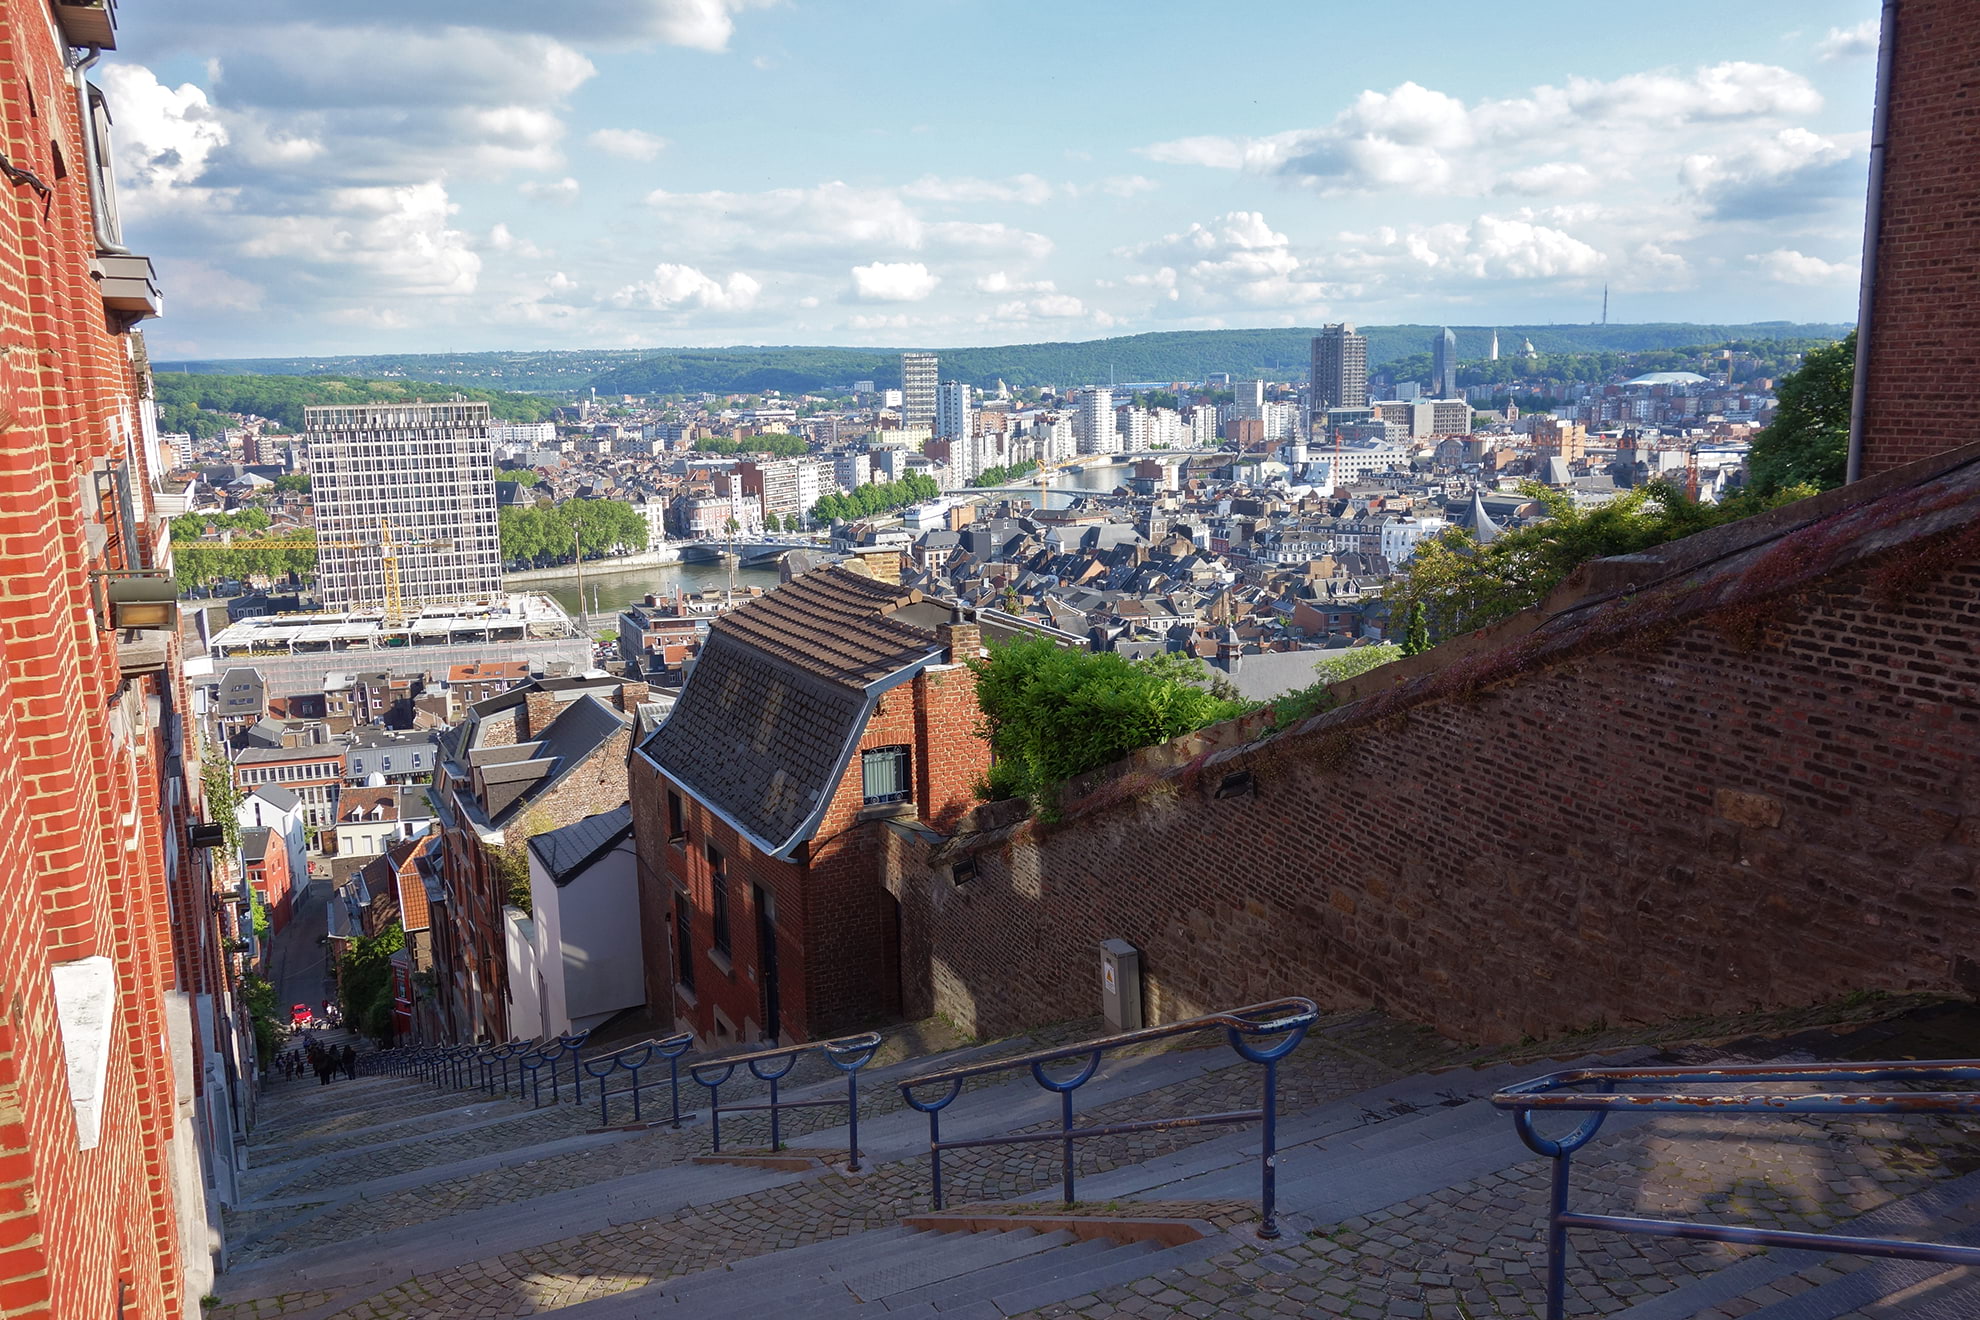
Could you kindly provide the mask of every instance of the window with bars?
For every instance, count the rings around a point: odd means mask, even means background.
[[[868,750],[862,754],[863,796],[866,805],[907,801],[912,795],[910,750],[906,745]]]
[[[712,900],[713,936],[712,943],[713,949],[727,958],[731,951],[728,881],[724,857],[720,851],[709,845],[706,849]]]

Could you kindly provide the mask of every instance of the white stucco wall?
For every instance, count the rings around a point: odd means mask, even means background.
[[[532,851],[531,878],[536,948],[543,971],[543,1020],[552,1032],[568,1032],[593,1026],[619,1011],[644,1003],[643,961],[640,942],[635,851],[630,836],[561,887],[555,885]]]

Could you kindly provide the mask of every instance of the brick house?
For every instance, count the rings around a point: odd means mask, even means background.
[[[446,690],[451,713],[455,719],[463,718],[469,707],[499,695],[529,680],[530,670],[527,661],[507,662],[478,662],[453,665],[448,669]]]
[[[268,827],[251,827],[241,830],[241,860],[246,880],[268,911],[272,932],[278,932],[285,927],[293,912],[293,891],[298,879],[290,868],[290,857],[284,839]]]
[[[806,1040],[897,1013],[901,1006],[898,908],[876,871],[882,832],[921,824],[948,829],[974,804],[973,786],[989,765],[989,748],[978,736],[974,678],[963,662],[980,654],[980,631],[922,593],[836,565],[806,574],[717,620],[670,717],[638,749],[631,774],[650,1012],[672,1002],[674,1018],[711,1044],[764,1039]]]
[[[508,1038],[505,907],[509,906],[508,866],[526,876],[527,854],[517,847],[528,837],[609,810],[627,801],[627,761],[636,711],[647,694],[646,684],[603,678],[536,679],[471,707],[464,722],[441,742],[433,794],[441,828],[445,912],[434,919],[434,954],[445,1020],[454,1039]]]

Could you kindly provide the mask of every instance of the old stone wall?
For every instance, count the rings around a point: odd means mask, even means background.
[[[1459,1037],[1499,1041],[1582,1026],[1812,1002],[1858,990],[1980,992],[1980,483],[1974,459],[1951,473],[1853,506],[1841,492],[1812,509],[1834,511],[1739,546],[1736,532],[1669,553],[1683,571],[1506,631],[1499,644],[1456,648],[1457,664],[1418,664],[1419,675],[1278,736],[1172,768],[1157,755],[1126,766],[1053,827],[1027,822],[925,850],[898,841],[892,855],[911,957],[909,1011],[941,1010],[982,1036],[1098,1010],[1098,942],[1117,936],[1143,949],[1150,1021],[1301,992],[1333,1005],[1373,1004]]]

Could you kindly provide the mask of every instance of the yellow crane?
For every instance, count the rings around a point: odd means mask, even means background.
[[[378,541],[330,541],[319,539],[248,539],[235,544],[230,533],[224,542],[230,547],[246,549],[340,549],[373,551],[379,554],[385,588],[384,623],[395,628],[405,622],[398,557],[400,551],[410,549],[455,549],[455,542],[439,540],[416,542],[403,542],[395,540],[388,520],[380,519]]]

